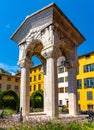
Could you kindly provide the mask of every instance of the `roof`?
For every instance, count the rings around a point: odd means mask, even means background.
[[[31,69],[31,70],[37,68],[42,67],[42,64],[39,65],[35,66],[34,65]]]
[[[82,35],[77,29],[70,21],[65,15],[59,8],[55,3],[52,3],[47,6],[41,9],[30,15],[26,17],[24,21],[22,23],[17,29],[11,37],[11,39],[15,41],[15,42],[19,44],[22,40],[23,42],[24,37],[29,33],[27,32],[31,29],[29,28],[32,28],[31,21],[28,21],[32,18],[33,20],[33,16],[35,16],[40,13],[44,11],[50,9],[48,8],[53,8],[54,11],[52,12],[54,13],[55,10],[59,10],[58,11],[62,17],[64,17],[66,20],[70,25],[76,32],[77,33],[78,33],[80,38],[79,39],[81,38],[81,41],[78,42],[83,42],[85,39]],[[28,29],[26,29],[26,25],[28,25]],[[24,30],[24,34],[23,36],[23,32]],[[75,35],[75,32],[74,33]]]
[[[9,75],[13,75],[11,73],[4,70],[5,69],[0,68],[0,74]]]
[[[12,73],[6,71],[2,68],[0,68],[0,73],[1,77],[2,75],[6,76],[15,77],[19,77],[19,75],[14,74],[16,75],[12,75]]]
[[[81,57],[87,56],[93,54],[94,54],[94,51],[87,53],[80,56],[77,57],[79,58],[83,58]]]

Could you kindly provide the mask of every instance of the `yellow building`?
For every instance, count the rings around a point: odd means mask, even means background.
[[[92,52],[87,54],[86,54],[78,57],[79,64],[79,68],[77,70],[77,87],[78,89],[77,88],[78,94],[78,102],[79,108],[80,110],[84,110],[93,109],[94,111],[94,52]],[[30,95],[35,91],[40,89],[44,90],[44,76],[42,72],[41,71],[42,65],[38,65],[40,66],[33,67],[30,72]],[[63,104],[66,99],[67,99],[68,102],[68,95],[66,91],[64,93],[63,90],[63,85],[65,88],[66,84],[68,88],[68,84],[62,80],[63,81],[58,82],[58,86],[60,91],[59,92],[59,100],[63,102]],[[68,75],[68,73],[63,71],[59,73],[58,72],[58,77],[62,79],[67,77]],[[58,69],[60,69],[60,71],[62,67],[64,68],[61,64],[61,68],[60,65]],[[61,84],[62,86],[59,85]]]
[[[92,53],[89,53],[85,55],[80,56],[79,59],[79,68],[77,72],[78,72],[77,75],[77,81],[78,95],[78,99],[79,109],[82,110],[87,110],[91,109],[94,110],[94,52],[90,52]]]
[[[40,90],[44,90],[44,76],[42,72],[41,73],[42,65],[40,65],[32,68],[31,67],[30,74],[30,95],[35,91]]]
[[[1,68],[0,69],[0,91],[10,90],[8,89],[10,89],[14,91],[19,95],[19,93],[20,87],[19,89],[20,83],[20,77],[17,75],[13,75],[10,73],[6,71]]]

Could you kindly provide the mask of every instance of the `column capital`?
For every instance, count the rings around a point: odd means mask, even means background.
[[[78,60],[74,60],[76,61],[70,61],[71,66],[72,68],[76,68],[79,67],[79,63]]]
[[[22,59],[18,61],[18,66],[22,67],[21,68],[25,67],[30,69],[32,67],[33,63],[30,59],[26,58]]]
[[[71,53],[67,56],[66,55],[65,67],[66,65],[68,69],[73,68],[77,68],[79,65],[77,54],[77,52],[76,48],[74,48]]]
[[[46,59],[52,58],[57,59],[61,56],[62,56],[62,53],[60,49],[56,46],[55,46],[53,47],[52,47],[48,49],[42,50],[41,55]]]
[[[77,60],[75,61],[70,61],[72,60],[68,61],[70,60],[66,61],[68,60],[64,61],[64,66],[68,69],[72,68],[76,68],[80,65],[79,64]]]

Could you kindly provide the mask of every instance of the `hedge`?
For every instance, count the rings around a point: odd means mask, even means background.
[[[0,108],[4,107],[2,106],[14,109],[18,111],[19,109],[19,100],[18,96],[14,91],[10,90],[8,90],[0,92]],[[5,96],[9,96],[14,97],[9,99],[4,99]]]
[[[43,91],[42,90],[38,90],[38,91],[33,92],[31,96],[30,97],[30,107],[37,108],[43,108]]]

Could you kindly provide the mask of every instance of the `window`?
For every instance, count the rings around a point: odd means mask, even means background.
[[[86,59],[90,59],[90,54],[88,55],[86,55]]]
[[[2,76],[0,76],[0,80],[2,80]]]
[[[64,93],[64,86],[63,88],[59,88],[59,93]]]
[[[0,84],[0,91],[2,91],[2,84]]]
[[[15,86],[15,91],[18,91],[18,86]]]
[[[38,75],[38,80],[41,80],[41,74]]]
[[[10,81],[11,81],[11,77],[7,77],[7,80]]]
[[[78,100],[80,100],[80,92],[78,92]]]
[[[41,84],[38,84],[38,90],[41,90]]]
[[[34,81],[36,81],[36,76],[34,76]]]
[[[19,82],[19,78],[15,78],[15,82]]]
[[[88,110],[93,110],[94,105],[87,105]]]
[[[91,66],[91,71],[94,71],[94,63],[92,63]]]
[[[85,78],[84,81],[84,88],[94,88],[94,78]]]
[[[34,69],[35,74],[36,72],[36,70]]]
[[[78,76],[79,72],[79,66],[76,70],[76,73]]]
[[[64,86],[62,89],[62,93],[64,93]]]
[[[62,93],[62,88],[61,89],[60,87],[59,92]]]
[[[59,79],[59,83],[64,82],[64,77],[60,77]]]
[[[94,63],[86,65],[84,65],[84,72],[89,72],[94,71]]]
[[[30,86],[30,91],[32,91],[32,86]]]
[[[68,80],[68,77],[65,77],[65,82],[69,81]]]
[[[60,67],[59,69],[59,73],[63,73],[64,71],[64,67]]]
[[[34,85],[34,91],[36,91],[36,85]]]
[[[30,82],[32,82],[32,77],[30,77]]]
[[[90,92],[87,92],[87,100],[92,100],[93,96],[92,95],[92,91],[88,91]]]
[[[81,89],[82,87],[82,81],[83,80],[79,79],[77,81],[77,89]]]
[[[9,84],[8,84],[6,89],[8,90],[11,89],[11,85]]]
[[[69,92],[68,91],[68,87],[65,87],[65,93]]]
[[[59,104],[61,107],[62,104],[62,100],[59,100]]]

